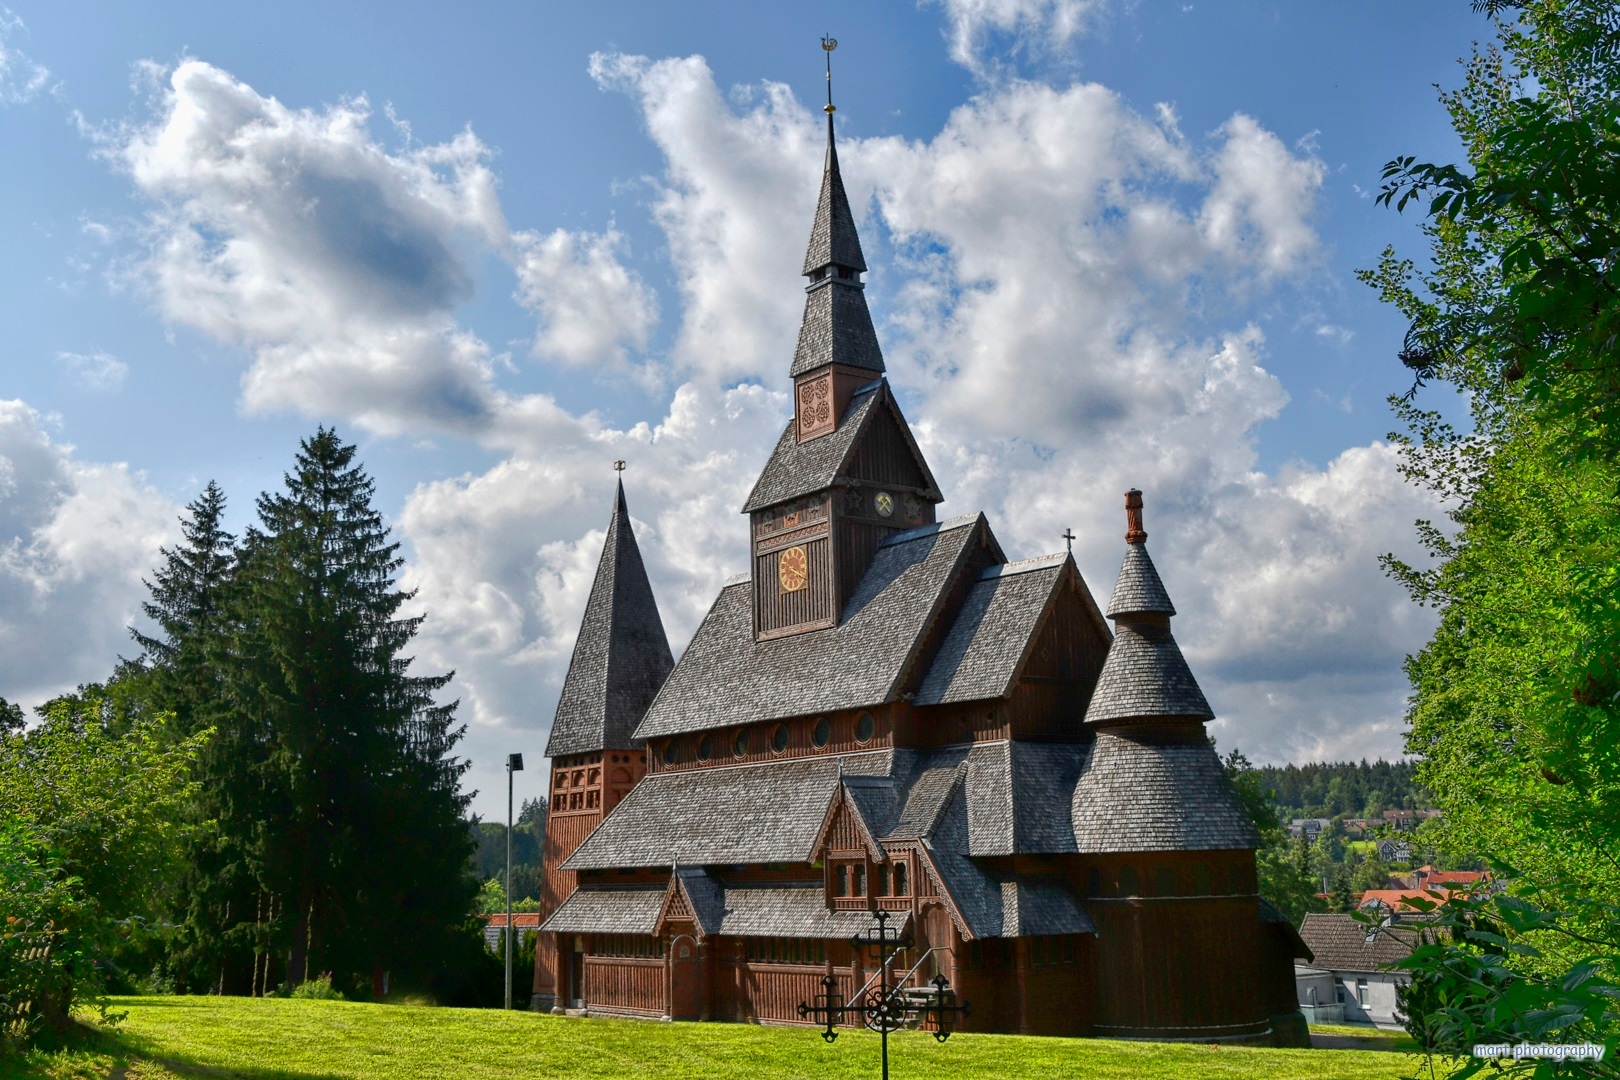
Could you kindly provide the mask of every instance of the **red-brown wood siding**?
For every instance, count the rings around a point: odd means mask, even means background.
[[[893,717],[904,714],[910,707],[899,702],[865,709],[856,709],[760,723],[660,739],[650,746],[653,770],[657,772],[856,752],[890,746],[893,735]],[[867,712],[873,715],[873,736],[864,743],[856,738],[860,716]],[[828,721],[829,739],[825,747],[817,748],[812,741],[816,722],[824,718]],[[711,755],[707,763],[697,758],[697,745],[705,733],[710,737]],[[734,753],[737,733],[743,730],[748,732],[748,750],[740,756]],[[773,738],[779,725],[787,730],[787,747],[779,752],[774,747]]]
[[[756,608],[756,628],[760,637],[766,638],[832,625],[837,615],[834,584],[832,577],[831,543],[824,531],[820,538],[808,539],[801,544],[757,552],[754,562],[754,573]],[[778,566],[782,550],[799,546],[804,547],[808,564],[808,577],[805,587],[792,592],[782,591]]]
[[[665,1015],[666,962],[661,958],[609,958],[587,955],[585,961],[584,986],[587,1007],[593,1011],[607,1011],[656,1016]]]

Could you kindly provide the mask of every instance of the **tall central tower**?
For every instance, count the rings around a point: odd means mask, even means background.
[[[829,93],[827,150],[821,188],[802,273],[808,279],[804,315],[790,374],[794,384],[794,414],[743,509],[750,516],[756,640],[773,638],[833,627],[884,536],[934,522],[941,495],[885,379],[885,366],[860,276],[867,270],[839,165]]]

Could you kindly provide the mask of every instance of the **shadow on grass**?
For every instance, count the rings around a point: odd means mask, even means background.
[[[217,1066],[189,1057],[157,1052],[150,1039],[112,1028],[94,1026],[75,1021],[65,1033],[43,1038],[32,1053],[21,1058],[0,1056],[0,1080],[38,1080],[63,1075],[63,1070],[51,1060],[71,1057],[87,1059],[69,1075],[103,1077],[109,1080],[122,1080],[133,1066],[145,1064],[156,1065],[182,1078],[229,1078],[233,1080],[345,1080],[334,1074],[268,1069]],[[178,1002],[159,1005],[143,1002],[142,1007],[182,1007]]]

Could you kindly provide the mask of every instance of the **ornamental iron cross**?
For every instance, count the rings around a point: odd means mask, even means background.
[[[853,936],[850,941],[858,956],[863,949],[876,949],[878,961],[878,986],[851,1002],[844,1002],[834,977],[826,976],[821,980],[824,992],[813,999],[814,1004],[801,1002],[797,1011],[802,1020],[814,1017],[826,1021],[821,1037],[830,1044],[838,1037],[836,1026],[847,1018],[859,1019],[866,1027],[879,1033],[881,1044],[881,1078],[889,1078],[888,1035],[913,1019],[935,1022],[933,1037],[941,1043],[948,1039],[955,1018],[972,1015],[968,1003],[946,1004],[947,995],[955,995],[942,973],[932,981],[933,992],[925,1005],[917,1005],[902,994],[904,986],[890,986],[889,966],[895,955],[912,944],[911,936],[888,926],[889,912],[880,908],[875,913],[877,925]]]

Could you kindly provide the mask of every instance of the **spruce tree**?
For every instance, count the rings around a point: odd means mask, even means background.
[[[213,732],[194,762],[193,774],[199,782],[190,812],[195,822],[212,824],[189,835],[183,878],[178,884],[177,930],[171,942],[169,962],[177,984],[182,989],[250,992],[258,964],[250,960],[253,944],[251,929],[243,927],[265,904],[253,875],[244,834],[258,813],[250,801],[252,749],[232,714],[222,708],[223,682],[236,556],[235,539],[222,525],[228,500],[219,485],[211,480],[181,518],[182,543],[161,551],[162,561],[146,584],[151,597],[141,607],[153,626],[152,634],[133,627],[130,634],[142,648],[141,693],[156,714],[167,717],[171,736],[177,743],[212,727]]]
[[[433,701],[452,675],[412,676],[406,651],[423,618],[399,614],[413,594],[396,588],[399,546],[371,502],[375,486],[334,432],[323,428],[304,442],[282,492],[259,497],[259,526],[248,530],[240,556],[225,697],[255,749],[254,784],[258,815],[250,834],[255,872],[283,914],[271,928],[287,956],[285,980],[294,986],[316,970],[352,985],[383,970],[428,966],[423,958],[466,916],[476,885],[465,870],[471,846],[461,816],[469,800],[457,784],[467,765],[451,754],[464,729],[455,722],[455,705]]]

